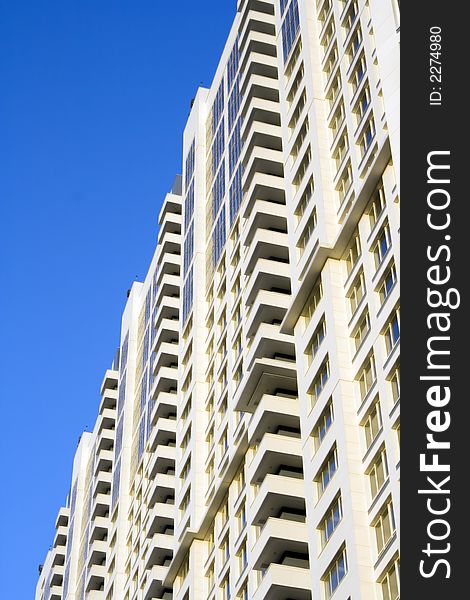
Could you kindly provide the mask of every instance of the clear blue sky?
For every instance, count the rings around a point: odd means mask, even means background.
[[[64,502],[70,481],[72,460],[81,431],[94,424],[99,398],[99,385],[117,346],[121,315],[131,281],[144,276],[156,241],[156,216],[161,202],[176,173],[181,171],[181,139],[191,100],[199,83],[210,84],[235,11],[236,0],[171,1],[149,0],[0,0],[0,297],[1,507],[1,599],[32,600],[38,569],[52,541],[56,511]]]

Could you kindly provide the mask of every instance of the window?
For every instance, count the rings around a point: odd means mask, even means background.
[[[218,170],[218,168],[222,159],[225,148],[225,135],[224,120],[223,118],[221,124],[217,132],[212,148],[212,174],[214,177]],[[224,168],[224,166],[221,167]]]
[[[215,266],[218,262],[222,253],[223,249],[225,245],[226,237],[225,208],[225,205],[221,211],[215,227],[213,233],[213,265]]]
[[[235,79],[237,75],[239,64],[239,53],[238,38],[235,43],[229,58],[227,66],[227,86],[228,90],[230,90]]]
[[[384,507],[374,525],[375,534],[378,554],[380,554],[387,544],[393,535],[396,529],[392,503],[391,499]]]
[[[232,182],[229,193],[230,211],[230,226],[234,223],[237,214],[242,201],[242,166],[240,165],[237,170]]]
[[[316,404],[325,386],[328,381],[330,373],[328,355],[318,370],[310,388],[309,393],[311,396],[311,403],[312,407]]]
[[[179,580],[180,588],[189,573],[189,555],[187,555],[185,559],[184,559],[179,571],[178,576],[179,574]]]
[[[370,330],[370,321],[369,312],[366,310],[361,319],[354,332],[352,337],[354,344],[355,351],[357,352],[359,349]]]
[[[336,164],[336,169],[339,169],[342,163],[344,158],[347,153],[349,148],[348,136],[346,131],[343,136],[339,140],[333,152],[333,158]]]
[[[371,499],[374,500],[377,495],[382,488],[388,476],[388,471],[386,455],[385,449],[382,449],[379,453],[374,462],[368,474],[369,478],[370,487],[371,493]]]
[[[400,336],[400,312],[398,308],[385,328],[384,336],[387,354],[390,354],[399,340]]]
[[[331,77],[336,65],[338,57],[338,52],[336,43],[332,48],[324,65],[323,69],[325,73],[327,81]]]
[[[226,500],[224,504],[222,506],[219,513],[220,519],[220,528],[222,529],[226,523],[228,519],[228,513],[229,515],[228,506],[228,500]]]
[[[318,305],[322,298],[322,284],[320,279],[314,287],[309,299],[306,304],[304,308],[303,315],[306,319],[310,321],[312,319],[316,309]]]
[[[187,273],[190,264],[194,253],[194,222],[192,222],[187,234],[184,244],[184,263],[183,261],[184,269],[184,273]]]
[[[383,600],[399,600],[400,596],[399,573],[400,566],[400,562],[397,557],[392,563],[388,569],[386,574],[380,583],[381,588],[382,592]]]
[[[187,479],[188,476],[191,468],[191,457],[189,457],[181,471],[181,478],[183,481]]]
[[[349,8],[344,20],[343,25],[346,31],[347,36],[355,22],[358,15],[358,1],[354,0],[351,4],[350,8]]]
[[[193,269],[192,267],[188,274],[183,290],[183,323],[185,323],[192,307],[193,301]]]
[[[195,161],[195,140],[193,140],[187,155],[185,163],[185,184],[187,189],[194,173]]]
[[[350,275],[357,263],[361,255],[361,248],[360,239],[358,231],[356,231],[350,243],[349,249],[346,254],[345,259],[348,277]]]
[[[320,524],[319,529],[321,537],[321,544],[322,548],[326,545],[342,518],[342,507],[341,496],[338,496],[329,507]]]
[[[393,261],[391,265],[387,271],[382,280],[378,291],[381,303],[382,305],[389,295],[393,288],[397,280],[397,276],[395,264]]]
[[[363,91],[360,96],[355,106],[354,112],[355,112],[357,120],[357,124],[359,125],[367,110],[370,104],[371,99],[370,94],[370,89],[368,84],[366,84]]]
[[[351,82],[353,90],[353,94],[355,94],[364,78],[366,71],[366,66],[365,57],[363,53],[360,59],[359,59],[353,72],[351,78]]]
[[[334,418],[332,401],[331,398],[326,407],[320,416],[313,429],[312,435],[313,434],[315,450],[318,450],[321,444],[333,422]]]
[[[308,358],[308,365],[310,366],[320,347],[326,335],[326,326],[325,317],[323,316],[312,337],[306,349],[306,351]]]
[[[319,498],[324,492],[328,486],[332,478],[336,472],[338,468],[337,451],[335,447],[330,453],[321,468],[316,478],[317,485],[318,491]]]
[[[296,209],[295,214],[299,222],[306,210],[308,205],[312,199],[314,191],[314,180],[311,175],[301,195]]]
[[[347,53],[349,56],[350,64],[352,63],[360,47],[362,40],[362,31],[360,26],[358,26],[352,38],[348,48]]]
[[[241,149],[240,126],[240,120],[238,120],[229,143],[229,172],[230,178],[234,172],[239,160],[240,156]]]
[[[368,356],[358,373],[356,377],[359,385],[361,403],[364,400],[376,381],[375,361],[373,353]]]
[[[323,578],[325,585],[326,598],[330,598],[340,584],[347,572],[347,559],[345,546],[343,548],[331,564],[328,569]]]
[[[229,559],[230,555],[229,537],[227,534],[223,540],[221,546],[220,545],[221,555],[221,564],[225,564],[225,562]]]
[[[289,55],[295,40],[300,26],[299,13],[297,0],[292,0],[285,17],[282,26],[283,54],[285,64]]]
[[[216,218],[224,197],[225,193],[225,169],[221,168],[215,180],[212,190],[212,218],[215,219]]]
[[[288,126],[290,135],[292,135],[293,131],[296,127],[300,117],[302,111],[306,103],[306,93],[304,89],[299,99]]]
[[[209,594],[212,590],[214,586],[215,581],[214,576],[214,561],[213,561],[210,566],[206,574],[207,582],[207,590]]]
[[[329,105],[329,109],[332,110],[335,103],[339,95],[342,88],[342,82],[339,70],[337,75],[329,86],[328,91],[326,95]]]
[[[239,534],[243,531],[246,526],[247,522],[246,507],[245,503],[243,503],[238,513],[237,514],[238,534]]]
[[[217,92],[216,97],[213,104],[212,111],[212,134],[214,134],[217,129],[219,123],[223,113],[224,107],[225,92],[224,89],[224,79],[222,79],[221,83]]]
[[[246,568],[248,564],[248,558],[246,544],[246,540],[242,545],[238,554],[239,570],[240,576]]]
[[[377,222],[385,207],[386,202],[385,197],[384,189],[382,183],[371,198],[371,205],[369,209],[369,213],[370,229],[372,230]]]
[[[341,206],[352,185],[352,170],[351,163],[352,162],[348,161],[341,175],[338,183],[336,187],[336,191],[338,192]]]
[[[308,220],[306,225],[300,237],[298,246],[302,252],[303,252],[316,228],[317,224],[317,215],[315,207],[312,213]]]
[[[392,374],[390,378],[390,382],[392,397],[394,404],[400,399],[400,368],[396,367]]]
[[[184,217],[184,222],[185,228],[186,230],[191,220],[192,216],[194,212],[194,181],[192,181],[190,185],[185,198]]]
[[[380,403],[378,398],[368,415],[363,425],[364,432],[366,441],[366,447],[368,450],[375,440],[382,426],[381,414],[380,407]]]
[[[347,295],[350,305],[351,315],[354,315],[365,294],[366,289],[365,282],[364,273],[362,269],[358,275],[355,279]]]
[[[222,458],[228,450],[228,434],[227,429],[225,429],[220,439],[220,454]]]
[[[344,107],[344,103],[342,100],[338,105],[338,106],[329,124],[329,126],[332,132],[332,139],[334,139],[338,133],[340,128],[344,121],[345,116]]]
[[[374,256],[375,266],[377,270],[381,265],[391,245],[390,231],[387,223],[383,227],[380,232],[372,248],[372,252]]]
[[[225,600],[230,600],[231,596],[231,594],[229,576],[227,576],[222,583],[221,587],[222,591],[222,599]]]
[[[239,79],[237,78],[233,87],[228,103],[228,130],[230,134],[234,125],[237,119],[240,107],[241,99],[239,88]]]
[[[375,126],[374,119],[370,118],[367,123],[358,141],[359,147],[360,147],[361,157],[364,157],[372,143],[373,139],[375,135]]]

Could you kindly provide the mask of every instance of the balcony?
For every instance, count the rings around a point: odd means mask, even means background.
[[[153,369],[155,373],[162,367],[167,367],[172,368],[177,365],[178,357],[178,344],[176,343],[163,342],[155,348],[156,352],[153,364]]]
[[[245,324],[245,333],[248,338],[254,336],[261,323],[281,323],[290,304],[290,297],[289,295],[262,289],[258,291],[253,303],[250,307]]]
[[[256,173],[253,177],[248,187],[244,188],[245,198],[245,209],[243,215],[244,219],[250,216],[254,203],[258,200],[268,201],[274,203],[285,204],[285,185],[284,178],[266,173]]]
[[[87,572],[86,585],[86,591],[88,592],[92,590],[99,591],[104,589],[104,583],[107,571],[106,570],[106,566],[104,565],[93,564],[89,568]]]
[[[66,545],[67,541],[68,530],[68,526],[63,525],[59,525],[56,529],[56,531],[53,543],[53,547],[62,547]]]
[[[106,558],[107,553],[109,549],[107,541],[99,540],[95,540],[89,545],[88,561],[88,565],[96,565],[100,566]]]
[[[117,370],[108,369],[105,373],[101,386],[100,393],[101,396],[105,396],[108,392],[112,392],[117,390],[118,380],[119,374]]]
[[[96,425],[97,432],[98,430],[98,435],[100,435],[104,429],[111,429],[115,426],[116,418],[116,410],[109,408],[103,408],[102,412],[99,414]]]
[[[146,533],[147,537],[152,537],[155,533],[160,533],[168,527],[173,527],[176,514],[176,509],[173,498],[170,500],[167,496],[167,502],[156,502],[153,507],[147,510],[147,519],[145,525]]]
[[[276,39],[274,35],[260,31],[251,28],[246,30],[245,36],[240,42],[240,56],[239,60],[240,66],[240,72],[245,72],[250,63],[257,62],[263,63],[272,66],[273,58],[276,63]]]
[[[180,281],[179,270],[174,267],[171,272],[171,274],[165,273],[161,278],[158,290],[155,301],[158,306],[162,301],[163,297],[167,296],[170,297],[176,297],[179,295],[180,287]]]
[[[111,427],[102,429],[99,436],[98,447],[98,451],[101,451],[103,449],[107,450],[111,450],[114,448],[115,434],[115,428],[114,423]]]
[[[153,397],[157,395],[162,392],[169,392],[171,389],[176,388],[178,379],[178,366],[176,362],[171,366],[165,366],[158,369],[158,371],[154,371],[155,375],[154,381],[151,390],[151,396]]]
[[[68,526],[70,512],[70,508],[61,507],[56,518],[56,520],[55,525],[56,529],[60,526]]]
[[[57,565],[52,569],[51,584],[53,586],[62,586],[64,573],[65,569],[63,565]]]
[[[154,566],[147,572],[143,595],[143,600],[153,600],[157,598],[161,598],[167,589],[162,585],[168,571],[168,567],[164,566]]]
[[[261,323],[256,331],[255,335],[249,340],[249,346],[247,350],[246,363],[249,370],[256,359],[266,359],[276,361],[278,360],[285,365],[290,365],[291,372],[291,376],[296,375],[295,347],[293,336],[281,333],[279,329],[279,324]]]
[[[251,236],[247,236],[244,241],[246,249],[246,253],[243,259],[242,268],[247,275],[251,274],[258,260],[263,259],[279,262],[285,264],[289,264],[289,253],[287,233],[282,230],[269,229],[265,228],[258,228]]]
[[[63,590],[62,585],[55,585],[50,587],[50,591],[49,600],[62,600],[62,592]]]
[[[97,493],[93,499],[92,514],[92,519],[98,516],[103,517],[109,514],[110,507],[111,503],[111,497],[110,493],[104,494],[106,493]]]
[[[265,75],[257,73],[256,70],[251,70],[250,74],[245,77],[242,74],[243,80],[243,88],[239,91],[242,95],[242,110],[245,114],[249,102],[254,98],[258,98],[274,102],[279,102],[279,84],[277,78],[269,77]]]
[[[111,450],[109,450],[102,448],[97,451],[95,467],[95,476],[99,471],[109,472],[112,467],[114,456],[114,452]]]
[[[252,568],[256,570],[264,570],[272,563],[282,563],[285,559],[285,555],[294,556],[308,556],[308,529],[306,523],[286,519],[270,517],[261,530],[259,537],[253,546],[251,559],[253,567]]]
[[[155,452],[152,453],[147,468],[147,476],[150,478],[154,478],[157,473],[165,473],[169,467],[175,469],[176,448],[167,446],[157,446]]]
[[[256,148],[264,149],[272,152],[277,159],[282,153],[282,143],[280,127],[270,124],[263,123],[259,121],[253,121],[250,128],[244,129],[245,139],[242,139],[243,145],[241,152],[241,162],[246,165]]]
[[[169,321],[173,321],[178,318],[179,313],[180,303],[179,293],[175,296],[166,296],[162,297],[161,302],[157,307],[157,311],[155,315],[154,326],[158,330],[161,326],[161,321],[164,319],[168,319]]]
[[[175,475],[159,473],[149,482],[149,486],[146,493],[147,506],[152,507],[157,503],[164,503],[169,496],[174,496],[176,480]]]
[[[269,518],[278,516],[281,512],[286,507],[299,514],[305,513],[304,484],[304,480],[280,475],[268,474],[259,488],[255,499],[250,508],[250,518],[252,525],[259,526],[263,526]]]
[[[240,89],[242,96],[246,91],[250,77],[254,74],[277,81],[278,75],[277,61],[276,57],[256,52],[253,47],[245,55],[244,67],[240,72]]]
[[[239,47],[241,52],[243,50],[248,40],[248,33],[251,31],[255,31],[274,36],[276,32],[275,29],[275,19],[274,15],[256,10],[255,6],[244,13],[239,26]]]
[[[102,516],[97,516],[92,522],[90,533],[90,543],[96,540],[103,541],[107,539],[109,523],[109,518]]]
[[[292,473],[292,479],[302,479],[302,448],[300,438],[291,437],[286,435],[266,433],[258,447],[256,453],[247,470],[247,480],[254,484],[261,484],[268,474],[281,475],[285,473]]]
[[[308,568],[303,568],[280,564],[271,563],[264,575],[258,587],[253,595],[252,600],[285,600],[287,597],[290,600],[308,600],[312,599],[310,572]]]
[[[176,419],[171,419],[160,417],[158,417],[154,423],[152,420],[152,427],[148,442],[149,451],[154,452],[159,444],[164,446],[173,445],[168,443],[170,441],[175,443],[176,437]]]
[[[245,289],[245,301],[247,305],[251,305],[260,289],[282,293],[289,295],[291,290],[290,269],[289,264],[283,261],[267,259],[268,258],[259,258],[254,266]]]
[[[159,347],[163,342],[172,343],[178,342],[179,336],[179,323],[178,316],[176,315],[172,318],[162,318],[154,340],[152,344],[152,351]]]
[[[174,547],[175,543],[173,534],[157,533],[152,536],[146,552],[145,551],[144,563],[145,569],[149,569],[153,566],[162,566],[166,561],[168,557],[173,555]]]
[[[253,97],[251,99],[242,103],[241,111],[241,115],[244,120],[241,129],[241,135],[242,139],[246,138],[248,130],[251,128],[254,122],[259,122],[272,125],[278,127],[281,125],[280,116],[280,107],[279,103],[261,98]],[[281,157],[281,163],[283,163],[283,157]]]
[[[246,371],[234,395],[234,401],[235,411],[254,412],[262,396],[266,394],[272,394],[276,396],[278,389],[295,397],[297,396],[297,381],[295,361],[283,359],[279,358],[262,358],[254,360],[248,371]]]
[[[299,430],[299,403],[296,397],[282,395],[282,391],[278,395],[270,394],[264,394],[261,398],[252,417],[249,422],[248,429],[248,442],[250,445],[255,444],[259,444],[266,433],[276,433],[280,427],[288,428],[292,430]]]
[[[151,422],[153,426],[156,422],[159,417],[167,418],[171,418],[172,415],[176,415],[177,407],[177,394],[172,392],[160,392],[155,399],[155,403],[152,410],[151,415]]]

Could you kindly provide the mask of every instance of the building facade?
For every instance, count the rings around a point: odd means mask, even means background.
[[[241,0],[211,88],[198,90],[184,133],[182,174],[163,203],[157,248],[145,281],[133,284],[123,316],[119,354],[104,380],[98,420],[92,433],[83,434],[75,460],[60,574],[55,573],[49,554],[38,582],[37,600],[49,600],[52,577],[62,600],[230,600],[298,600],[319,598],[397,600],[399,596],[399,339],[399,1],[391,0]]]

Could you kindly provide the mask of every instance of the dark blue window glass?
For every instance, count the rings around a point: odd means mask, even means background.
[[[287,60],[298,32],[300,25],[299,13],[297,0],[292,0],[292,1],[287,11],[282,27],[283,52],[284,58],[284,63]]]

